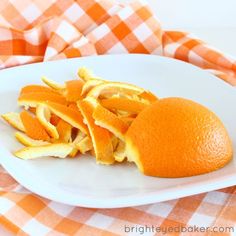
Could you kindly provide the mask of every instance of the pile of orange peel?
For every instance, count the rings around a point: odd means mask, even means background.
[[[112,164],[115,162],[121,162],[126,159],[125,148],[125,135],[129,127],[138,114],[149,105],[157,100],[156,96],[140,87],[126,83],[107,81],[93,75],[91,71],[83,67],[78,70],[78,79],[67,81],[63,84],[58,83],[43,76],[42,81],[45,85],[29,85],[22,88],[18,100],[18,104],[22,109],[21,113],[11,112],[2,115],[2,118],[17,130],[14,137],[25,147],[13,153],[17,157],[25,160],[51,156],[60,158],[75,157],[88,152],[96,158],[96,162],[100,164]]]

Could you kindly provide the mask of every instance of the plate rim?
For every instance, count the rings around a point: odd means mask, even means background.
[[[159,190],[149,193],[145,193],[145,196],[139,195],[135,197],[131,195],[127,196],[123,196],[118,198],[110,198],[105,200],[99,199],[91,198],[91,200],[87,197],[78,197],[72,201],[65,198],[63,199],[52,194],[52,191],[47,193],[33,184],[32,183],[25,173],[22,175],[15,174],[13,168],[8,166],[5,162],[0,159],[0,163],[9,173],[17,182],[29,190],[33,193],[53,201],[74,206],[86,207],[93,208],[112,208],[129,207],[155,203],[192,195],[214,190],[221,188],[228,187],[236,184],[236,173],[216,178],[219,181],[214,182],[214,186],[210,181],[207,185],[208,180],[201,181],[201,183],[205,183],[204,188],[196,189],[196,187],[199,183],[192,183],[184,184],[184,191],[176,191],[176,187],[170,187],[167,189],[160,190],[165,194],[161,195],[159,194]],[[159,60],[175,61],[173,62],[177,63],[185,64],[185,65],[196,69],[205,73],[209,77],[213,77],[219,81],[220,81],[229,87],[234,88],[226,82],[196,66],[177,59],[170,58],[156,55],[136,54],[117,54],[115,55],[108,55],[90,56],[91,60],[94,58],[107,57],[147,57],[159,57]],[[57,61],[39,62],[20,66],[16,67],[8,68],[0,72],[0,74],[3,73],[23,68],[32,67],[36,65],[41,65],[51,63],[55,63],[71,60],[82,60],[88,57],[77,58],[65,59]],[[7,154],[8,150],[0,143],[0,147]]]

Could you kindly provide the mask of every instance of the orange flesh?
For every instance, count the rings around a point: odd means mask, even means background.
[[[111,110],[115,109],[116,110],[120,110],[134,113],[138,113],[142,111],[142,110],[148,106],[147,104],[138,101],[127,99],[129,98],[119,98],[113,97],[115,98],[102,99],[100,100],[100,104],[106,108]]]
[[[94,120],[92,116],[94,109],[93,105],[89,102],[85,100],[82,100],[78,102],[78,106],[86,121],[88,126],[93,145],[95,151],[96,159],[98,163],[107,164],[111,164],[114,162],[112,141],[110,132],[103,128],[96,125]]]
[[[48,141],[50,140],[50,136],[49,136],[44,128],[41,124],[36,117],[31,116],[28,112],[24,111],[23,110],[20,114],[20,117],[25,128],[26,132],[26,133],[30,138],[38,140]]]

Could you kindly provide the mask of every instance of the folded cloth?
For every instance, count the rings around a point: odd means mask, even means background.
[[[144,1],[137,1],[124,5],[107,0],[79,0],[75,1],[69,0],[49,1],[33,0],[9,1],[5,0],[0,3],[0,69],[29,63],[75,57],[105,54],[130,53],[143,53],[167,56],[188,62],[210,71],[232,85],[236,85],[236,63],[233,59],[228,57],[185,32],[163,31],[158,21]],[[234,225],[236,221],[235,215],[236,209],[236,187],[234,187],[171,201],[138,207],[115,209],[91,209],[68,206],[48,200],[31,193],[18,184],[4,169],[0,167],[0,223],[17,235],[126,235],[142,233],[142,227],[160,227],[164,230],[168,227],[202,226],[216,228],[221,226],[230,227]],[[155,235],[155,231],[149,234]]]
[[[163,31],[158,21],[144,1],[135,1],[126,5],[117,4],[111,1],[107,0],[68,1],[64,0],[56,1],[52,0],[46,1],[35,0],[37,1],[23,0],[25,1],[2,1],[0,11],[0,68],[4,68],[28,63],[74,57],[104,54],[131,53],[141,53],[162,55],[174,58],[188,62],[209,70],[232,85],[236,85],[236,64],[235,60],[212,48],[200,40],[195,38],[188,33],[176,31]]]

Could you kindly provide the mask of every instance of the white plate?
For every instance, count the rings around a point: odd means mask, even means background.
[[[209,174],[193,177],[174,179],[148,177],[140,174],[134,164],[118,164],[111,166],[96,165],[94,159],[88,156],[84,156],[74,159],[63,159],[47,158],[29,161],[24,161],[14,157],[11,152],[21,147],[13,138],[14,130],[4,123],[0,121],[0,162],[9,173],[20,183],[31,191],[49,199],[72,205],[88,207],[105,208],[112,208],[139,205],[172,199],[222,188],[236,184],[236,167],[235,160],[222,169]],[[236,93],[235,89],[219,79],[198,68],[180,61],[156,56],[140,55],[117,55],[115,56],[108,56],[90,57],[58,61],[41,63],[7,69],[0,72],[0,114],[10,111],[18,111],[16,103],[19,89],[24,85],[40,83],[40,76],[45,75],[60,82],[75,78],[78,67],[85,66],[93,69],[96,74],[108,80],[123,81],[133,83],[152,91],[160,97],[179,96],[192,99],[206,106],[212,110],[221,118],[228,130],[236,150],[236,111],[235,107],[236,101]]]

